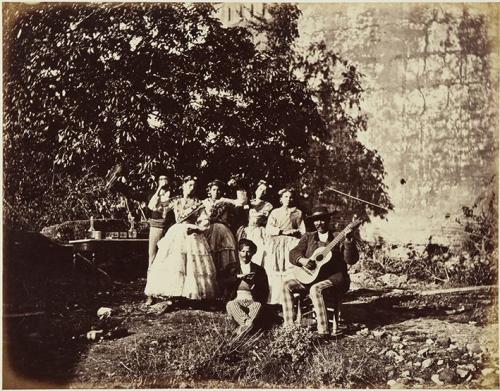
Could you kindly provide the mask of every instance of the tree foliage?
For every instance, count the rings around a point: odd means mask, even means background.
[[[5,186],[6,199],[36,226],[70,218],[88,216],[92,211],[92,202],[74,204],[59,213],[47,213],[47,205],[60,206],[67,189],[78,189],[73,185],[90,172],[97,178],[103,177],[114,164],[122,162],[129,185],[140,192],[151,187],[156,173],[166,168],[177,181],[185,174],[196,174],[204,184],[214,178],[228,179],[233,174],[244,173],[250,186],[265,177],[277,188],[293,184],[315,195],[328,184],[341,183],[344,190],[355,190],[359,196],[375,188],[384,203],[389,206],[382,183],[383,167],[379,157],[355,140],[356,132],[366,129],[366,119],[348,114],[349,109],[359,104],[362,92],[359,73],[351,67],[343,73],[341,85],[336,85],[326,69],[336,69],[338,58],[321,47],[311,47],[308,52],[319,51],[323,57],[314,62],[308,56],[298,56],[294,49],[299,11],[294,5],[270,7],[270,18],[248,26],[225,27],[216,16],[212,4],[44,4],[28,10],[6,12],[13,21],[3,37],[7,43],[4,80],[5,114],[4,118]],[[311,89],[313,79],[320,80],[320,90]]]

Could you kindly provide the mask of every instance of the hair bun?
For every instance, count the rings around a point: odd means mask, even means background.
[[[278,193],[281,197],[284,193],[288,192],[293,193],[292,189],[288,188],[284,188],[280,190],[279,189]]]

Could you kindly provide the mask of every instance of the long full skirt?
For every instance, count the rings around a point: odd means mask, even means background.
[[[145,294],[149,296],[180,296],[196,300],[216,298],[217,289],[216,270],[205,235],[195,233],[187,236],[186,224],[174,224],[158,243],[158,252],[149,269],[145,290]]]
[[[207,231],[206,235],[208,243],[210,249],[217,273],[219,273],[229,265],[237,262],[236,243],[234,236],[228,227],[221,223],[213,223]]]
[[[296,246],[300,239],[291,236],[280,235],[267,237],[264,258],[264,267],[268,276],[270,292],[268,302],[270,304],[281,304],[282,297],[281,293],[283,284],[286,280],[293,278],[293,270],[294,266],[289,262],[289,252]]]
[[[232,233],[228,227],[221,223],[213,223],[205,233],[214,263],[217,276],[218,287],[219,289],[218,295],[224,299],[228,298],[230,294],[230,287],[225,285],[224,281],[229,275],[234,268],[229,267],[232,265],[236,265],[238,261],[236,249],[236,242]]]

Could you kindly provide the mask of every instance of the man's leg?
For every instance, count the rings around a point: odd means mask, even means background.
[[[333,282],[329,280],[325,280],[314,284],[310,288],[310,297],[316,314],[317,328],[319,334],[328,334],[328,317],[323,295],[323,290],[330,287],[335,286]]]
[[[248,311],[249,309],[248,315],[249,319],[253,322],[256,318],[259,313],[262,306],[260,302],[250,302],[248,306]]]
[[[164,233],[164,228],[150,227],[149,235],[148,252],[148,268],[150,267],[155,257],[158,250],[157,244],[159,240],[163,237]]]
[[[240,301],[236,300],[232,300],[227,303],[226,306],[227,313],[241,326],[243,326],[249,318],[249,316],[243,309]]]
[[[306,290],[304,285],[295,279],[284,281],[282,289],[282,302],[284,322],[284,326],[292,325],[294,321],[293,300],[293,293],[298,292],[305,292]]]

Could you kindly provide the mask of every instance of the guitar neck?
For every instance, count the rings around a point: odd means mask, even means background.
[[[322,252],[326,254],[329,252],[342,240],[345,238],[350,228],[348,225],[344,230],[339,233],[330,243],[326,245],[324,251]]]

